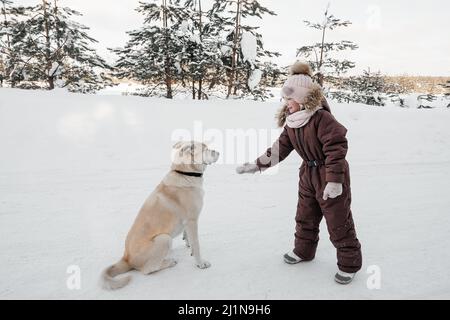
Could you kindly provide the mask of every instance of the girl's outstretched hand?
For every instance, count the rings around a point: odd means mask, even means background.
[[[342,193],[342,184],[340,183],[332,182],[328,182],[324,190],[323,195],[323,199],[326,200],[329,198],[331,198],[333,199],[341,195]]]
[[[259,167],[254,163],[244,163],[244,164],[239,166],[236,168],[236,172],[239,174],[248,173],[254,173],[260,171]]]

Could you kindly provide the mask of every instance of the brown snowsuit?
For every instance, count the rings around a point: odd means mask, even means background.
[[[319,237],[319,225],[324,215],[326,221],[330,239],[337,250],[338,267],[342,271],[352,273],[361,269],[362,260],[361,247],[357,237],[350,207],[351,203],[351,196],[349,166],[345,158],[347,150],[346,128],[339,123],[333,116],[325,99],[322,94],[320,87],[315,87],[309,94],[305,107],[311,109],[321,104],[323,108],[316,112],[304,127],[296,129],[285,126],[279,138],[256,162],[260,169],[271,167],[282,161],[295,149],[303,160],[299,174],[299,197],[296,216],[296,227],[294,253],[306,261],[314,259]],[[333,199],[323,200],[323,192],[327,182],[337,182],[343,184],[343,194]],[[280,127],[284,124],[287,110],[284,106],[278,117]]]

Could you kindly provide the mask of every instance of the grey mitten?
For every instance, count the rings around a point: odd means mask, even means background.
[[[333,199],[341,195],[343,191],[342,184],[340,183],[332,182],[328,182],[324,190],[323,195],[323,199],[326,200],[329,198],[331,198]]]
[[[236,168],[236,172],[239,174],[248,173],[254,173],[262,170],[254,163],[244,163],[244,164],[239,166]]]

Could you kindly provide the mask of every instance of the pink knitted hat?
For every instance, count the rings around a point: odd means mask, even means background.
[[[305,98],[308,94],[313,86],[313,81],[311,77],[312,73],[311,67],[306,62],[297,61],[291,68],[290,73],[282,88],[281,93],[283,98],[290,98],[294,99],[297,103],[304,103]]]

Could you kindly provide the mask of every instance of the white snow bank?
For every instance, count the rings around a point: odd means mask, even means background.
[[[205,204],[200,219],[200,237],[203,257],[212,263],[211,269],[198,270],[180,238],[174,241],[171,255],[179,261],[176,267],[146,277],[132,271],[133,281],[126,287],[113,293],[99,289],[98,278],[101,270],[121,258],[126,234],[144,200],[169,169],[173,130],[183,128],[191,131],[195,120],[202,120],[204,129],[273,129],[273,115],[279,106],[277,102],[207,101],[176,101],[150,98],[70,94],[66,93],[0,89],[0,233],[2,237],[0,244],[0,298],[115,299],[328,299],[450,298],[450,280],[448,270],[450,263],[450,201],[448,195],[450,176],[450,112],[441,109],[423,110],[330,104],[334,114],[348,129],[349,149],[348,158],[351,170],[353,199],[352,206],[359,239],[362,244],[364,266],[351,285],[343,288],[332,281],[336,270],[335,251],[328,238],[325,222],[321,226],[321,240],[314,262],[291,266],[282,263],[282,255],[292,248],[297,194],[299,156],[293,152],[274,174],[236,175],[234,165],[217,164],[209,167],[205,175]],[[81,289],[68,290],[68,266],[79,266],[81,273]],[[369,290],[367,284],[372,264],[381,269],[381,289]],[[268,143],[261,143],[258,152],[263,152]]]

